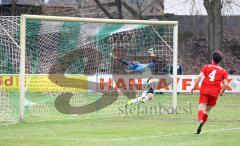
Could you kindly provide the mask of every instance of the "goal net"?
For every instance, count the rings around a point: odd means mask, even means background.
[[[128,100],[139,96],[144,89],[144,83],[150,77],[156,78],[156,91],[160,93],[163,92],[170,92],[163,95],[167,98],[172,99],[172,107],[176,108],[176,88],[176,84],[177,64],[177,22],[173,21],[157,21],[117,20],[101,19],[45,16],[24,15],[20,18],[16,17],[1,17],[0,41],[1,61],[1,76],[0,81],[1,88],[0,101],[1,109],[0,114],[6,115],[6,118],[1,118],[2,121],[9,119],[15,120],[19,118],[28,120],[49,120],[59,118],[72,118],[88,116],[105,116],[125,115],[125,106]],[[110,54],[112,54],[117,57],[131,62],[144,64],[148,63],[151,58],[147,52],[151,47],[157,59],[157,63],[153,68],[144,70],[144,72],[138,73],[126,71],[126,67]],[[11,86],[7,86],[8,80],[14,84]],[[154,104],[158,105],[157,101],[147,105],[149,106]]]
[[[19,34],[18,36],[20,20],[19,17],[7,17],[1,16],[0,19],[0,123],[5,123],[16,122],[19,118],[19,85],[16,84],[17,78],[19,75],[19,64],[20,58],[19,53],[20,55],[19,42]]]

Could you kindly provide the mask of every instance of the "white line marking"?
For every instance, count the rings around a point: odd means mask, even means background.
[[[82,137],[76,138],[69,138],[59,137],[55,138],[47,137],[32,137],[28,138],[22,137],[8,137],[0,137],[1,140],[6,139],[23,140],[50,140],[67,141],[83,141],[81,140],[88,141],[118,141],[135,140],[151,138],[155,138],[168,137],[175,136],[190,135],[194,135],[193,131],[192,133],[185,133],[169,134],[165,134],[165,135],[160,133],[159,135],[140,136],[134,137],[129,137],[111,138],[80,138]],[[207,130],[201,133],[212,133],[217,132],[232,131],[236,131],[240,130],[240,128],[231,128],[227,129],[223,128],[224,129],[208,130]]]
[[[226,129],[225,128],[221,129],[209,130],[207,130],[202,132],[202,133],[206,133],[217,132],[227,131],[231,131],[240,130],[240,128],[230,128]]]

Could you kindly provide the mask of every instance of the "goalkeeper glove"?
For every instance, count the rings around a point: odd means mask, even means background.
[[[154,55],[154,51],[153,48],[150,48],[150,50],[149,48],[147,52],[151,55]]]

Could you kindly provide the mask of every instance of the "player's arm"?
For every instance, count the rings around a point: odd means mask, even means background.
[[[134,70],[125,69],[126,72],[130,74],[130,73],[134,73]]]
[[[112,53],[108,54],[113,58],[115,59],[122,64],[128,66],[129,65],[129,61],[119,58]]]
[[[202,72],[200,72],[200,73],[197,77],[194,83],[194,85],[192,89],[191,90],[192,93],[195,89],[196,91],[197,85],[198,87],[200,80],[201,82],[202,77],[204,77],[204,73]]]
[[[120,59],[112,53],[109,53],[110,57],[114,58],[115,59]]]
[[[220,91],[219,95],[222,96],[226,89],[228,85],[228,83],[227,79],[224,79],[222,82],[222,89]]]
[[[151,58],[151,62],[156,63],[157,61],[160,62],[168,62],[163,58],[165,57],[160,56],[156,56],[154,53],[154,52],[153,48],[151,48],[147,51],[148,53]]]
[[[157,57],[154,53],[153,47],[152,49],[151,47],[148,51],[149,54],[151,58],[151,61],[155,63],[157,62]]]
[[[152,49],[151,47],[148,51],[149,56],[150,54],[151,61],[148,65],[148,67],[153,68],[156,64],[159,57],[157,57],[154,53],[153,47]],[[159,58],[162,59],[164,58]]]
[[[226,89],[228,85],[228,80],[227,82],[228,75],[226,71],[224,69],[222,80],[222,87],[219,93],[220,96],[222,96]]]

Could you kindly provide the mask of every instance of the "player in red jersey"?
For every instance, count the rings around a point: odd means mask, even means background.
[[[228,85],[227,78],[228,75],[225,69],[219,66],[219,64],[222,59],[221,53],[215,52],[212,57],[212,64],[208,64],[204,66],[201,70],[199,75],[197,77],[192,90],[190,91],[192,92],[196,89],[198,85],[202,78],[204,78],[200,88],[199,106],[198,113],[198,126],[195,134],[200,134],[202,127],[207,120],[208,119],[208,115],[210,111],[216,104],[219,95],[223,95],[223,94],[225,90]]]

